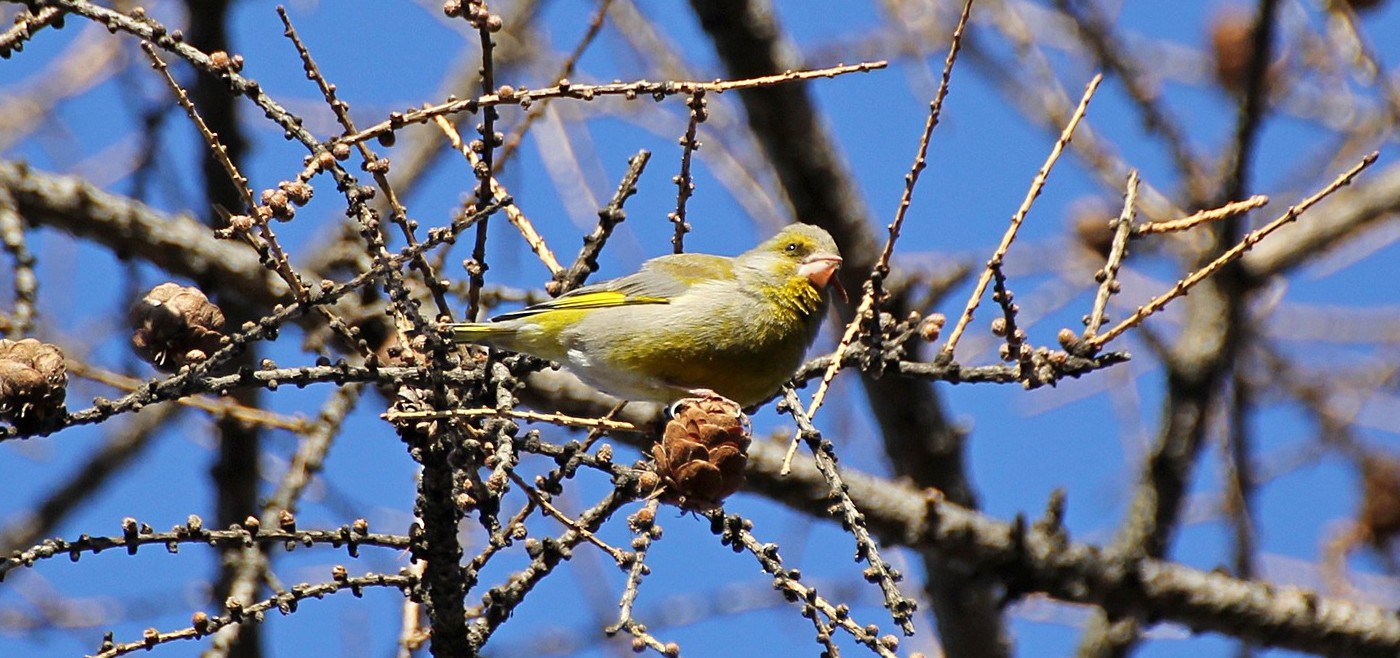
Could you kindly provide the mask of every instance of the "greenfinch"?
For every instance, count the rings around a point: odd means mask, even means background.
[[[667,255],[646,261],[635,274],[579,288],[552,300],[493,318],[490,322],[449,325],[454,342],[483,344],[558,362],[588,384],[619,399],[671,403],[686,397],[722,396],[748,408],[769,398],[797,370],[816,335],[828,304],[829,287],[844,293],[834,275],[842,260],[831,234],[816,226],[795,223],[746,253],[734,257],[700,254]]]

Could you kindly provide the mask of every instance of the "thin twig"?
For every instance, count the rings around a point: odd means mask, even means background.
[[[889,235],[864,290],[861,301],[846,328],[830,366],[823,375],[806,413],[810,417],[814,416],[821,407],[831,383],[841,368],[844,354],[854,342],[861,327],[873,319],[882,291],[880,284],[889,273],[889,262],[908,210],[912,203],[913,192],[921,174],[927,165],[927,153],[933,131],[939,122],[944,101],[949,91],[952,69],[960,52],[963,34],[969,19],[973,0],[966,0],[956,26],[952,34],[939,85],[929,106],[929,111],[913,164],[905,179],[905,186],[893,221],[888,227]],[[781,474],[788,474],[800,439],[800,435],[794,435],[784,459]]]
[[[624,505],[633,499],[629,492],[634,483],[623,479],[597,504],[581,513],[573,526],[541,550],[525,568],[511,576],[505,584],[490,589],[481,617],[472,622],[469,638],[470,649],[475,652],[485,644],[501,623],[508,619],[528,594],[563,561],[562,555],[585,539],[581,532],[593,533]]]
[[[516,204],[512,203],[503,208],[509,222],[517,228],[531,249],[553,276],[558,274],[563,269],[553,253],[546,244],[543,238],[535,229],[533,225]],[[455,126],[444,117],[436,117],[434,121],[438,128],[447,136],[449,143],[465,157],[474,170],[482,165],[481,159],[471,147],[463,141]],[[508,198],[509,193],[494,175],[488,179],[493,199]]]
[[[348,104],[337,96],[336,87],[327,80],[297,32],[285,8],[279,5],[277,13],[284,26],[284,35],[291,41],[299,56],[308,79],[315,82],[326,103],[346,133],[353,133],[356,129]],[[408,246],[412,247],[419,243],[413,223],[408,220],[407,210],[401,202],[395,187],[388,178],[389,161],[378,157],[366,143],[356,143],[365,170],[371,174],[382,193],[390,210],[390,219],[404,237]],[[452,310],[446,296],[446,288],[433,265],[420,255],[411,260],[411,266],[419,272],[432,296],[439,315],[452,317]],[[384,255],[383,244],[386,234],[379,221],[366,222],[363,214],[359,219],[366,229],[365,236],[372,254],[378,258]],[[392,304],[391,309],[398,310],[411,319],[416,312],[412,305]],[[399,340],[406,343],[407,339],[400,333]]]
[[[61,20],[63,15],[62,10],[52,7],[46,7],[35,13],[27,10],[15,16],[13,25],[8,29],[0,33],[0,57],[8,58],[12,52],[22,49],[23,43],[31,39],[38,30],[53,25]]]
[[[784,403],[779,410],[790,414],[798,426],[801,438],[807,442],[813,453],[816,466],[829,487],[829,496],[834,502],[830,512],[838,516],[856,541],[856,557],[870,565],[866,572],[866,579],[879,585],[884,597],[884,606],[889,611],[894,622],[908,635],[914,634],[912,616],[917,606],[915,601],[901,593],[896,582],[903,577],[881,557],[878,546],[871,536],[863,514],[857,508],[839,474],[830,442],[823,439],[801,408],[801,400],[790,386],[784,390]]]
[[[728,91],[763,87],[789,82],[833,77],[846,74],[871,71],[885,68],[889,63],[882,60],[818,69],[794,71],[745,79],[726,81],[672,81],[660,82],[642,81],[594,85],[580,84],[562,84],[541,89],[513,90],[511,94],[488,93],[478,98],[459,100],[409,110],[395,116],[394,122],[386,121],[345,136],[340,141],[346,143],[354,143],[376,138],[410,124],[425,123],[436,116],[476,111],[503,105],[521,105],[552,98],[569,98],[588,101],[598,97],[609,96],[662,98],[682,94],[688,95],[700,91],[720,93]]]
[[[1030,27],[1012,3],[994,2],[988,5],[991,22],[1012,44],[1018,59],[1014,66],[996,65],[991,75],[1027,116],[1039,117],[1049,126],[1063,126],[1070,112],[1069,99],[1049,59],[1037,43]],[[1130,167],[1108,141],[1086,121],[1077,131],[1077,137],[1071,145],[1083,162],[1095,172],[1101,184],[1117,188]],[[1160,219],[1187,214],[1167,195],[1145,183],[1141,194],[1141,212],[1149,218]]]
[[[21,514],[11,515],[0,529],[0,554],[7,555],[30,547],[47,535],[56,527],[61,527],[76,511],[89,508],[90,504],[102,499],[100,495],[107,491],[106,485],[131,466],[142,463],[137,457],[152,444],[161,431],[174,425],[182,410],[172,405],[158,405],[114,428],[115,423],[108,423],[104,428],[101,445],[85,447],[81,452],[82,463],[72,469],[69,476],[41,495],[29,497]]]
[[[482,109],[482,121],[478,126],[481,149],[479,166],[474,170],[479,180],[476,196],[479,204],[490,198],[493,173],[495,149],[499,144],[494,124],[500,115],[494,106],[487,106]],[[493,18],[499,22],[499,17],[490,17],[484,0],[473,0],[472,4],[479,6],[476,20],[469,17],[478,33],[481,53],[481,87],[483,95],[504,92],[505,88],[498,90],[495,86],[494,50],[495,46],[490,25]],[[480,311],[479,298],[480,290],[484,283],[484,274],[488,267],[485,254],[489,220],[477,225],[471,258],[467,268],[469,277],[467,321],[477,321]]]
[[[1073,135],[1074,130],[1086,112],[1088,104],[1102,79],[1102,74],[1096,74],[1086,87],[1080,101],[1045,162],[1037,173],[1021,205],[1014,215],[999,245],[989,261],[968,301],[963,312],[936,360],[940,362],[951,362],[957,345],[980,302],[982,296],[991,281],[994,268],[1000,264],[1017,234],[1034,200],[1038,197],[1051,170]]]
[[[1186,230],[1203,223],[1215,221],[1240,214],[1264,206],[1270,201],[1266,195],[1256,195],[1247,199],[1228,203],[1218,208],[1201,210],[1191,215],[1181,219],[1140,224],[1133,227],[1132,233],[1133,237]]]
[[[321,599],[328,595],[347,590],[360,597],[364,589],[376,587],[394,587],[406,594],[415,587],[419,579],[413,576],[404,574],[393,575],[372,573],[357,577],[344,576],[341,566],[335,573],[335,580],[313,585],[300,585],[287,592],[280,593],[260,601],[242,604],[222,615],[210,616],[202,612],[194,613],[194,625],[176,631],[160,632],[153,628],[145,630],[142,639],[121,643],[106,642],[92,658],[112,658],[141,651],[148,651],[157,645],[179,640],[199,639],[221,628],[262,621],[265,617],[264,613],[304,601]]]
[[[258,244],[247,231],[236,232],[262,254],[266,255],[275,266],[274,270],[283,278],[299,301],[307,301],[309,293],[304,283],[292,267],[268,221],[273,213],[264,205],[261,209],[255,200],[247,179],[230,159],[227,148],[205,122],[182,87],[174,79],[165,63],[157,54],[154,46],[147,42],[142,42],[142,49],[173,92],[179,105],[183,108],[204,140],[212,157],[222,166],[258,228],[263,244]]]
[[[1002,262],[998,261],[990,264],[989,270],[992,274],[993,290],[991,297],[1002,311],[1002,317],[992,320],[992,334],[1002,336],[1005,340],[1000,356],[1004,361],[1017,363],[1019,376],[1023,382],[1030,381],[1031,355],[1030,350],[1026,349],[1026,334],[1019,326],[1017,320],[1019,305],[1014,302],[1014,295],[1008,286]]]
[[[712,522],[723,527],[722,542],[741,546],[758,560],[763,570],[773,576],[773,586],[782,591],[788,600],[802,607],[803,611],[824,616],[834,625],[846,631],[858,642],[870,649],[883,658],[897,658],[898,654],[878,635],[878,627],[872,624],[864,626],[859,623],[846,611],[833,605],[814,588],[794,578],[791,571],[784,568],[776,545],[760,543],[750,530],[747,521],[737,515],[725,516],[718,511],[709,513]]]
[[[223,548],[238,548],[260,541],[284,544],[293,548],[321,545],[344,548],[351,557],[358,557],[360,546],[371,546],[399,550],[409,547],[408,536],[370,533],[368,523],[362,520],[335,529],[309,530],[261,527],[256,519],[222,530],[212,530],[205,527],[202,518],[191,514],[185,524],[174,526],[169,532],[156,532],[148,525],[129,517],[122,522],[122,535],[98,536],[83,534],[74,539],[51,538],[23,550],[15,551],[0,559],[0,582],[12,570],[22,567],[32,567],[36,562],[63,557],[72,560],[76,556],[120,549],[134,556],[142,546],[153,546],[165,551],[179,550],[170,547],[184,544]]]
[[[549,79],[561,85],[567,84],[584,52],[594,41],[600,32],[612,4],[615,0],[600,0],[598,7],[590,19],[586,30],[573,49],[560,66],[559,72]],[[525,116],[504,139],[501,150],[494,163],[493,174],[498,176],[505,165],[513,156],[523,142],[524,136],[544,114],[552,99],[545,99],[541,102],[531,105]]]
[[[177,404],[204,411],[217,418],[227,416],[246,424],[303,434],[311,430],[315,424],[303,418],[283,415],[268,410],[240,405],[232,397],[226,396],[214,399],[193,394],[173,400]],[[105,384],[129,393],[146,389],[151,382],[111,371],[70,358],[66,362],[67,371],[74,376]]]
[[[1169,291],[1158,296],[1136,310],[1132,315],[1108,331],[1086,342],[1090,349],[1097,349],[1160,310],[1170,301],[1185,294],[1193,287],[1227,264],[1239,258],[1261,240],[1277,229],[1296,220],[1301,214],[1323,199],[1349,183],[1365,169],[1374,163],[1379,156],[1379,152],[1372,152],[1359,163],[1341,175],[1320,191],[1291,207],[1281,216],[1263,227],[1245,235],[1241,240],[1210,263],[1193,272],[1181,280]]]
[[[1189,133],[1161,101],[1159,88],[1149,79],[1143,70],[1151,71],[1151,64],[1134,59],[1134,50],[1115,35],[1113,21],[1105,16],[1096,3],[1073,0],[1056,0],[1055,5],[1077,24],[1080,34],[1091,49],[1099,63],[1118,79],[1130,99],[1136,104],[1146,130],[1160,135],[1177,169],[1184,181],[1187,198],[1200,201],[1206,197],[1209,183],[1200,159],[1190,146]]]
[[[323,406],[317,423],[301,437],[296,451],[278,483],[277,489],[265,501],[257,521],[260,527],[295,528],[295,513],[300,498],[314,476],[322,470],[327,455],[346,418],[354,408],[365,388],[359,384],[350,384],[336,388]],[[243,547],[236,561],[227,589],[227,600],[248,604],[257,596],[259,582],[271,576],[269,559],[260,546],[248,545]],[[211,644],[218,651],[229,651],[240,633],[238,626],[232,626],[217,633]],[[284,591],[274,583],[273,590]]]
[[[627,218],[623,205],[637,191],[636,184],[651,156],[650,152],[642,149],[628,160],[628,168],[609,203],[598,212],[599,222],[592,232],[583,239],[584,244],[570,267],[557,275],[546,289],[552,294],[561,294],[582,285],[587,276],[598,269],[597,257],[616,226]]]
[[[620,604],[620,613],[619,624],[632,619],[632,610],[638,591],[639,583],[648,570],[644,568],[644,560],[646,552],[654,540],[653,534],[659,534],[659,529],[655,522],[655,514],[659,506],[659,498],[650,498],[643,508],[629,518],[629,523],[638,540],[635,546],[636,554]]]
[[[674,656],[679,654],[679,645],[666,645],[646,630],[645,626],[633,617],[632,609],[639,592],[642,578],[651,572],[645,561],[646,554],[655,539],[660,537],[660,527],[655,524],[655,515],[659,505],[659,499],[651,498],[642,509],[629,517],[629,525],[634,533],[632,559],[626,584],[619,603],[619,621],[603,630],[610,636],[624,630],[637,641],[665,656]]]
[[[562,414],[548,414],[529,411],[507,410],[485,407],[434,411],[393,412],[384,413],[380,417],[393,422],[404,420],[429,420],[455,418],[494,417],[509,418],[534,422],[545,422],[561,426],[622,431],[641,431],[638,426],[628,422],[611,420],[604,418],[589,418],[569,416]]]
[[[546,497],[527,483],[516,473],[510,472],[508,477],[541,509],[548,515],[554,518],[611,556],[613,560],[621,566],[627,566],[629,559],[627,553],[604,542],[593,533],[552,505]]]
[[[1101,280],[1083,336],[1083,340],[1092,340],[1102,326],[1108,301],[1111,295],[1115,293],[1119,287],[1117,275],[1126,252],[1129,238],[1133,231],[1133,222],[1139,185],[1139,172],[1135,169],[1129,173],[1122,211],[1114,224],[1114,235],[1105,266],[1099,273]]]
[[[672,238],[673,252],[678,254],[684,251],[684,236],[690,229],[686,216],[687,201],[694,192],[694,185],[691,173],[691,162],[694,151],[700,148],[701,144],[696,138],[698,126],[708,118],[707,103],[704,97],[705,92],[703,90],[692,93],[687,101],[687,105],[690,111],[686,131],[679,141],[683,149],[680,170],[674,181],[677,186],[677,195],[676,208],[668,217],[674,225],[674,233]]]
[[[500,202],[494,202],[476,213],[456,218],[449,230],[440,231],[413,247],[403,247],[398,254],[377,260],[372,268],[357,275],[349,281],[321,288],[319,295],[306,304],[296,302],[280,306],[257,322],[246,325],[243,330],[230,335],[228,343],[209,355],[207,359],[184,369],[179,374],[153,380],[119,400],[96,400],[91,408],[69,413],[51,424],[23,436],[43,435],[74,425],[97,423],[117,414],[136,411],[149,403],[182,398],[198,392],[211,392],[247,386],[247,377],[241,374],[210,378],[210,372],[243,351],[248,344],[271,336],[284,324],[326,304],[333,304],[340,298],[373,282],[387,279],[386,275],[425,250],[448,240],[500,207]],[[264,371],[253,371],[252,376],[259,386],[271,386],[291,379]],[[0,441],[16,437],[18,433],[12,428],[0,427]],[[441,368],[428,368],[424,372],[428,379],[445,377]],[[343,364],[324,369],[328,372],[342,371],[350,366]],[[371,376],[361,381],[377,380],[377,376]],[[210,388],[201,388],[199,382]]]

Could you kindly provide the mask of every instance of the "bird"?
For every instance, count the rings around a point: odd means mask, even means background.
[[[843,260],[830,233],[814,225],[799,223],[790,225],[748,251],[733,257],[694,253],[675,254],[649,259],[633,274],[578,288],[546,302],[497,316],[486,322],[448,324],[453,342],[478,344],[531,355],[558,363],[587,384],[620,400],[671,404],[686,398],[722,396],[747,409],[768,399],[793,375],[816,337],[834,290],[844,298],[846,293],[835,275]]]

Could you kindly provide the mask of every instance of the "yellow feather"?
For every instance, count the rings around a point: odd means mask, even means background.
[[[554,311],[571,311],[586,310],[645,304],[664,304],[669,303],[668,299],[656,297],[635,296],[619,291],[601,290],[573,295],[566,295],[556,299],[495,317],[492,321],[505,321],[533,316]]]

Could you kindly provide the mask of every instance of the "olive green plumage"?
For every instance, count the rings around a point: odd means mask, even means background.
[[[454,341],[488,345],[556,361],[594,387],[622,399],[667,402],[712,391],[747,407],[768,398],[794,373],[817,334],[827,303],[827,285],[839,286],[833,274],[842,260],[830,234],[815,226],[796,223],[753,249],[735,257],[694,254],[667,255],[649,260],[634,274],[580,288],[553,300],[493,318],[490,322],[452,325]]]

